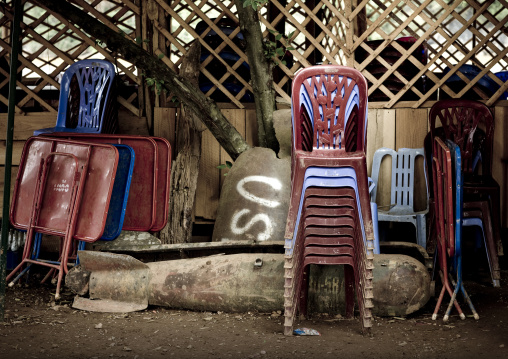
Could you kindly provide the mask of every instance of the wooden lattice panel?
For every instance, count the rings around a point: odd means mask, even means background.
[[[116,65],[121,78],[120,84],[130,83],[134,90],[141,83],[134,67],[124,61],[118,61],[100,44],[58,14],[42,7],[31,1],[25,1],[23,17],[21,25],[21,42],[17,86],[19,90],[16,97],[18,113],[43,111],[56,112],[58,104],[59,84],[59,78],[68,66],[78,60],[94,58],[107,59]],[[74,0],[73,2],[94,17],[99,19],[114,31],[124,33],[134,39],[136,35],[136,24],[139,8],[131,1],[115,1],[111,0],[95,1]],[[8,89],[10,45],[10,29],[13,13],[9,1],[5,6],[1,7],[0,34],[0,59],[1,63],[0,74],[0,103],[6,107]],[[137,97],[137,90],[128,92],[128,86],[124,86],[118,102],[135,114],[139,114],[139,103]]]
[[[363,33],[355,33],[353,50],[362,49],[367,52],[366,58],[356,58],[355,67],[361,70],[370,82],[369,91],[370,96],[376,95],[386,101],[385,107],[390,107],[404,98],[415,101],[414,107],[418,107],[425,101],[440,98],[472,98],[486,101],[491,106],[508,88],[508,84],[494,74],[508,69],[507,46],[508,42],[507,31],[508,12],[506,1],[448,1],[418,0],[402,1],[376,0],[361,2],[355,12],[364,6],[367,17],[367,27]],[[409,47],[402,48],[395,40],[401,37],[414,37],[414,43]],[[400,53],[399,59],[386,62],[386,49],[394,49]],[[423,61],[416,56],[419,46],[425,46],[428,53],[427,58]],[[413,70],[411,74],[404,73],[404,64],[409,64]],[[387,88],[390,81],[399,83],[399,88]],[[380,42],[377,47],[367,46],[375,40]],[[384,67],[384,71],[379,71],[379,63]]]
[[[267,41],[274,41],[273,30],[283,34],[292,34],[284,64],[280,61],[274,72],[276,94],[289,102],[291,80],[298,69],[321,63],[341,64],[355,67],[363,73],[369,82],[370,102],[381,102],[376,106],[392,107],[401,101],[413,101],[413,107],[419,107],[428,99],[470,97],[484,100],[489,105],[506,97],[508,82],[497,77],[496,73],[508,70],[507,43],[508,0],[397,0],[272,0],[260,9],[262,31]],[[207,96],[215,97],[218,102],[229,102],[240,108],[253,99],[250,84],[249,60],[245,53],[245,43],[239,29],[235,2],[230,0],[72,0],[75,4],[116,31],[138,40],[145,49],[158,56],[174,71],[178,70],[183,56],[195,40],[202,45],[200,87]],[[21,77],[17,83],[22,95],[18,101],[17,111],[57,111],[53,92],[59,92],[58,77],[69,64],[78,59],[97,57],[106,58],[117,65],[126,89],[118,101],[136,115],[153,106],[164,106],[169,103],[171,94],[155,98],[155,103],[147,104],[148,92],[143,92],[142,77],[132,65],[115,59],[107,50],[55,13],[39,7],[34,2],[26,0],[22,31]],[[9,29],[12,16],[8,0],[0,9],[0,106],[7,104],[8,60],[10,49]],[[480,71],[472,75],[466,67],[474,66]],[[399,42],[400,37],[414,37],[414,41]],[[284,38],[277,42],[280,47],[286,43]]]

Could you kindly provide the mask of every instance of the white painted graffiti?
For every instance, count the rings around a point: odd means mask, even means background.
[[[248,209],[242,209],[234,214],[231,224],[231,229],[234,234],[239,235],[245,234],[250,229],[258,222],[263,222],[265,226],[265,230],[257,235],[257,241],[265,241],[271,238],[273,233],[273,227],[271,219],[267,214],[261,213],[255,214],[244,226],[239,227],[238,223],[243,216],[248,215],[251,211]],[[237,185],[237,190],[244,198],[248,200],[270,208],[274,208],[279,206],[281,202],[256,196],[245,189],[245,185],[250,182],[260,182],[268,185],[278,191],[282,189],[282,184],[278,179],[265,176],[256,175],[246,177],[239,181]]]
[[[238,182],[237,187],[238,192],[245,198],[249,200],[266,206],[272,208],[279,206],[281,202],[266,199],[255,196],[250,193],[244,189],[244,185],[249,182],[261,182],[270,185],[273,189],[278,190],[282,189],[282,184],[278,179],[270,177],[264,176],[260,176],[250,176],[246,177]]]
[[[242,227],[238,227],[238,222],[241,217],[250,213],[251,211],[248,209],[244,209],[239,211],[233,216],[231,225],[231,229],[234,234],[241,235],[245,233],[255,224],[260,221],[264,222],[265,226],[264,232],[259,233],[257,237],[257,241],[263,241],[267,240],[271,237],[273,230],[272,224],[269,216],[263,213],[257,214],[253,217]]]

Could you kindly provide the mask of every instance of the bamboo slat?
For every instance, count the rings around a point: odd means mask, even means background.
[[[246,137],[246,111],[238,109],[226,109],[222,110],[223,114],[244,138]],[[227,161],[233,162],[231,158],[224,149],[220,148],[220,163],[223,164]],[[221,169],[219,179],[220,177],[220,188],[222,189],[223,184],[225,179],[225,175],[230,169]]]
[[[405,148],[418,148],[423,147],[423,141],[428,132],[428,113],[427,109],[398,109],[397,111],[395,135],[396,141],[396,149]]]
[[[245,130],[245,139],[247,143],[253,146],[257,146],[258,144],[258,128],[256,116],[256,111],[252,109],[248,109],[246,110],[246,114],[245,121],[246,119]]]
[[[22,152],[25,141],[13,141],[12,154],[12,165],[14,166],[18,166],[20,162]],[[5,165],[6,143],[6,140],[2,140],[1,142],[0,140],[0,165],[3,166]]]
[[[15,140],[25,140],[33,135],[34,130],[55,126],[57,113],[41,112],[43,113],[28,113],[24,115],[19,115],[15,116],[13,138]],[[7,114],[0,114],[0,140],[5,140],[7,120]]]

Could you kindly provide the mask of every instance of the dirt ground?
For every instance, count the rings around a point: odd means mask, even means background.
[[[157,358],[162,357],[185,358],[435,358],[476,358],[486,354],[490,358],[508,358],[508,272],[503,264],[501,288],[493,288],[485,278],[469,278],[465,284],[481,318],[475,322],[461,297],[459,301],[468,317],[461,321],[454,311],[448,323],[443,323],[441,314],[437,321],[432,321],[431,316],[435,302],[433,298],[418,312],[406,318],[376,317],[371,335],[361,335],[359,319],[350,320],[315,314],[307,320],[299,320],[294,328],[311,328],[320,332],[321,336],[302,336],[284,337],[283,332],[283,315],[279,313],[255,313],[193,312],[151,306],[146,311],[126,314],[108,314],[79,311],[71,308],[73,294],[65,291],[61,301],[54,303],[51,284],[39,284],[34,275],[31,282],[7,289],[5,319],[0,325],[0,358]]]

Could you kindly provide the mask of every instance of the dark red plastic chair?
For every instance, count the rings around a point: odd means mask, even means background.
[[[344,195],[340,193],[342,189],[347,191],[351,189],[333,188],[319,189],[324,195],[323,200],[331,211],[337,210],[328,217],[318,208],[314,205],[308,206],[304,204],[305,211],[301,214],[303,219],[300,223],[300,231],[304,227],[303,234],[304,240],[297,242],[292,259],[285,262],[293,266],[286,266],[286,270],[290,270],[286,276],[285,297],[286,320],[294,315],[299,303],[300,314],[306,315],[307,299],[308,265],[313,264],[325,265],[330,264],[343,264],[345,269],[346,289],[346,317],[352,317],[354,306],[354,287],[356,291],[361,314],[372,307],[372,276],[367,274],[366,252],[363,246],[363,240],[360,234],[361,228],[359,222],[358,209],[354,206],[343,205]],[[335,192],[338,205],[335,207],[330,207],[330,199]],[[317,195],[313,193],[310,197],[314,201]],[[309,188],[309,191],[317,192],[317,188]],[[357,201],[349,201],[354,205]]]

